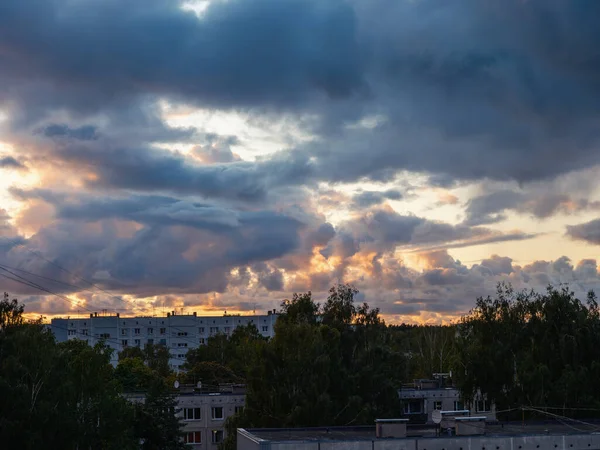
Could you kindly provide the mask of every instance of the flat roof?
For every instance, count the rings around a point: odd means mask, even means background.
[[[246,429],[249,434],[266,441],[279,442],[284,441],[349,441],[372,440],[377,439],[375,425],[371,426],[294,428]],[[493,422],[486,424],[485,437],[496,437],[503,436],[512,437],[532,435],[576,435],[597,433],[600,421],[587,421],[593,426],[587,426],[580,423],[575,424],[562,424],[555,422],[542,421],[536,422],[526,422],[523,426],[522,422]],[[448,436],[443,433],[436,437],[437,425],[417,425],[407,424],[407,438],[432,438],[447,439]],[[468,438],[471,436],[453,436],[453,438]],[[404,439],[402,438],[385,438],[389,439]],[[475,418],[481,420],[481,416]]]

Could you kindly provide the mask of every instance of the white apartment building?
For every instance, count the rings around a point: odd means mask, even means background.
[[[120,314],[106,315],[90,314],[89,318],[60,318],[52,319],[50,327],[59,342],[75,339],[85,340],[91,346],[103,340],[114,350],[111,361],[116,367],[119,352],[125,348],[133,346],[143,348],[148,344],[165,345],[170,351],[171,358],[169,362],[173,370],[178,371],[185,362],[187,351],[207,343],[208,338],[219,333],[230,335],[236,327],[254,324],[264,337],[273,337],[277,315],[274,310],[265,315],[242,316],[238,315],[208,316],[198,316],[195,312],[190,315],[179,315],[174,312],[168,313],[166,317],[120,317]]]

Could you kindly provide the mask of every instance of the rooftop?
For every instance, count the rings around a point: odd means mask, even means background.
[[[276,442],[287,441],[349,441],[372,440],[376,439],[374,424],[373,426],[335,427],[291,428],[257,429],[245,429],[248,433],[263,440]],[[563,435],[593,433],[600,431],[600,421],[585,421],[591,425],[579,423],[573,424],[562,424],[555,421],[537,421],[535,422],[525,422],[487,423],[485,436],[489,437],[535,435]],[[407,438],[436,438],[436,432],[436,425],[407,425]],[[448,437],[444,434],[437,437],[442,439]]]

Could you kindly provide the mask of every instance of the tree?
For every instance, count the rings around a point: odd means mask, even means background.
[[[358,290],[346,284],[333,287],[323,308],[314,302],[310,293],[293,295],[292,300],[282,303],[282,313],[275,326],[275,337],[262,345],[256,343],[249,364],[246,381],[247,388],[246,405],[243,411],[227,422],[228,436],[222,448],[234,448],[235,427],[292,427],[372,424],[375,418],[397,417],[400,407],[397,391],[403,361],[402,354],[393,350],[390,337],[377,309],[370,309],[366,303],[356,308],[353,301]]]
[[[144,402],[136,405],[135,416],[136,433],[142,443],[141,449],[146,450],[184,450],[186,447],[182,440],[183,434],[181,430],[181,423],[179,418],[175,415],[177,404],[175,398],[169,390],[164,380],[156,377],[149,387]]]
[[[495,401],[501,410],[516,406],[561,407],[574,414],[582,408],[596,409],[600,404],[600,395],[594,387],[594,381],[600,374],[600,320],[595,295],[589,294],[586,306],[567,288],[556,289],[550,286],[544,294],[531,291],[515,292],[510,285],[500,284],[495,298],[477,298],[476,307],[458,325],[457,359],[455,369],[457,379],[466,398],[471,398],[478,392],[484,392],[490,401]]]
[[[19,305],[17,299],[9,300],[9,294],[5,292],[1,301],[0,302],[0,332],[9,327],[14,327],[22,324],[23,322],[24,305]]]

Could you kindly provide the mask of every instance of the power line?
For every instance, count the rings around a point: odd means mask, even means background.
[[[79,308],[80,305],[75,304],[72,300],[67,297],[60,294],[55,293],[47,289],[42,286],[16,274],[13,272],[0,266],[0,269],[12,274],[17,278],[10,277],[4,274],[0,273],[4,277],[27,286],[32,287],[39,290],[58,297],[65,301],[69,303],[73,306]],[[81,306],[84,309],[88,310],[90,312],[94,312],[85,306]]]

